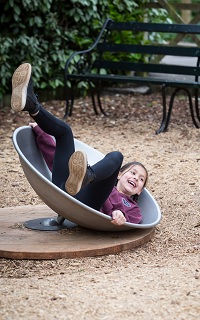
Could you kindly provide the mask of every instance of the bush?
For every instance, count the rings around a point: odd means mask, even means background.
[[[1,76],[0,81],[0,101],[4,94],[11,92],[11,81],[12,73],[19,64],[24,61],[30,62],[34,67],[33,78],[35,87],[42,89],[50,89],[51,91],[63,85],[64,71],[64,67],[67,59],[72,52],[87,48],[93,43],[99,32],[105,19],[109,17],[117,21],[142,20],[144,16],[144,4],[148,1],[118,0],[108,1],[98,0],[14,0],[5,0],[0,2],[1,15],[0,20],[0,26],[1,30],[0,39],[0,72]]]

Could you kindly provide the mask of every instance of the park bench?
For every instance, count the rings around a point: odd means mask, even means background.
[[[101,102],[101,89],[104,84],[133,84],[145,84],[149,86],[160,86],[163,104],[162,107],[162,118],[160,126],[156,133],[163,132],[167,130],[169,124],[174,101],[177,94],[182,90],[188,98],[189,105],[191,116],[194,124],[198,129],[200,126],[200,120],[198,102],[198,93],[200,86],[199,78],[200,74],[200,25],[147,23],[144,23],[132,21],[128,22],[115,22],[107,18],[95,42],[89,49],[73,53],[66,62],[65,69],[65,86],[67,91],[65,116],[71,116],[78,83],[82,81],[87,82],[91,91],[91,95],[94,111],[98,115],[97,104],[101,112],[106,115]],[[141,43],[135,44],[126,43],[126,37],[124,32],[130,32],[134,41],[137,36],[138,32],[143,32],[145,40]],[[155,42],[151,41],[151,33],[157,34],[162,33],[173,36],[171,40],[164,43]],[[195,65],[186,65],[185,61],[181,66],[180,63],[181,59],[186,59],[191,58]],[[192,44],[190,45],[184,41],[186,37],[190,37],[190,41],[196,39],[197,45]],[[173,57],[173,63],[165,61],[164,57]],[[135,55],[140,55],[141,59],[137,60],[133,59]],[[167,93],[171,96],[167,104]],[[113,38],[121,40],[113,42]],[[125,54],[128,54],[129,59],[126,59]]]

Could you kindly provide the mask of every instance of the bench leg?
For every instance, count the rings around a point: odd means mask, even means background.
[[[200,123],[197,122],[195,118],[194,108],[193,105],[192,96],[190,90],[185,88],[179,88],[178,90],[177,88],[177,93],[179,89],[180,91],[181,89],[187,93],[188,99],[190,110],[191,117],[196,128],[200,128]],[[195,104],[197,116],[198,121],[199,121],[198,116],[198,114],[196,102],[196,96],[195,99]],[[198,100],[197,101],[198,103]]]
[[[167,131],[168,126],[170,121],[171,115],[172,110],[175,97],[179,90],[180,92],[181,88],[176,88],[173,92],[170,99],[168,112],[166,121],[164,131]]]
[[[91,99],[92,97],[93,108],[96,115],[98,115],[99,114],[97,110],[95,98],[97,99],[98,106],[101,112],[104,116],[108,116],[107,115],[102,106],[101,101],[100,95],[101,93],[101,84],[102,83],[98,82],[98,85],[91,83],[90,83]]]
[[[195,118],[193,107],[192,97],[189,89],[183,88],[176,88],[173,92],[170,99],[169,108],[165,125],[164,130],[164,131],[168,131],[167,130],[170,120],[172,110],[175,97],[180,90],[182,90],[186,92],[188,97],[189,104],[191,116],[194,124],[196,128],[199,128],[199,124],[197,122]]]
[[[90,82],[89,81],[90,93],[91,91],[91,96],[93,107],[93,109],[96,115],[98,115],[98,113],[95,100],[95,93],[94,84]]]
[[[66,85],[66,90],[67,94],[66,99],[66,107],[64,116],[64,120],[67,116],[72,116],[73,107],[74,103],[74,84],[75,83],[71,82],[71,89],[70,87],[68,91],[68,87]],[[69,90],[69,95],[68,93]]]
[[[99,108],[101,112],[104,116],[108,116],[107,115],[102,106],[101,101],[100,94],[101,96],[101,82],[98,83],[96,94],[97,92],[97,99]]]
[[[195,118],[193,107],[193,104],[191,94],[189,90],[185,89],[183,89],[187,92],[189,101],[190,111],[193,122],[196,128],[200,128],[200,123],[197,123],[197,122]],[[198,109],[198,99],[197,102],[197,106],[196,103],[196,95],[195,97],[195,105],[196,113],[198,121],[200,121],[199,118],[199,112],[197,111],[200,111],[196,109]]]
[[[156,132],[156,134],[158,134],[164,131],[165,131],[166,115],[166,85],[164,85],[166,84],[162,85],[162,93],[163,109],[163,115],[160,127]]]
[[[199,90],[197,87],[195,90],[195,105],[196,115],[199,122],[200,122],[200,116],[199,109],[199,105],[198,100],[199,102],[198,98],[199,100],[198,96]]]

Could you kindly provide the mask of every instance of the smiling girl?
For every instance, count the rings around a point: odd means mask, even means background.
[[[136,200],[147,183],[148,173],[145,167],[140,162],[131,162],[122,167],[123,157],[122,153],[118,151],[108,153],[102,160],[91,166],[87,164],[87,156],[84,152],[80,151],[75,152],[74,139],[71,128],[68,124],[54,116],[41,106],[33,90],[31,75],[31,65],[28,63],[24,63],[17,68],[12,77],[12,89],[11,106],[14,111],[28,111],[30,115],[38,125],[31,124],[33,130],[36,134],[38,144],[49,167],[52,172],[52,182],[60,188],[68,193],[81,202],[112,217],[111,223],[122,226],[125,222],[138,223],[142,220],[141,212]],[[55,143],[51,136],[55,136]]]

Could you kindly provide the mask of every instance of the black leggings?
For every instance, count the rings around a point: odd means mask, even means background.
[[[66,192],[65,187],[65,183],[69,175],[68,161],[75,150],[73,134],[71,128],[68,124],[52,115],[41,106],[41,108],[38,114],[32,117],[41,128],[45,132],[55,137],[56,141],[56,147],[53,165],[52,176],[52,182]],[[99,210],[111,192],[116,183],[118,174],[123,160],[123,156],[118,150],[107,154],[102,160],[91,166],[92,169],[96,177],[94,181],[82,189],[80,191],[75,197],[83,203],[97,210]]]

